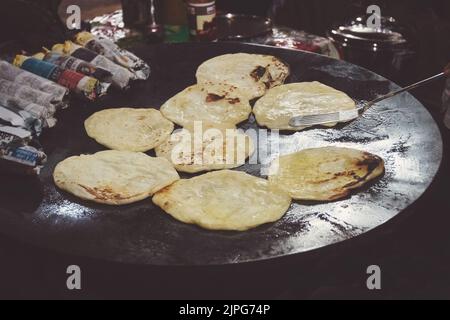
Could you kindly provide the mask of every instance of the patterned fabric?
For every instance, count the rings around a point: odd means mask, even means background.
[[[450,78],[448,78],[446,83],[446,87],[443,94],[443,106],[445,113],[444,122],[447,128],[450,129]]]
[[[260,37],[250,40],[251,43],[264,44],[284,48],[300,50],[312,52],[328,56],[334,58],[339,59],[340,57],[337,49],[329,39],[293,29],[285,27],[274,27],[271,34]]]

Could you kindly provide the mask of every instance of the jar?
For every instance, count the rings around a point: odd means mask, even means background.
[[[215,24],[216,10],[216,1],[206,0],[186,0],[187,7],[188,11],[188,17],[190,33],[192,40],[197,41],[213,41],[217,40],[217,28]]]

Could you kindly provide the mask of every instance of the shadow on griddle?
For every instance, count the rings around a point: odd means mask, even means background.
[[[115,213],[120,215],[121,212],[124,212],[131,208],[139,208],[143,206],[149,207],[149,209],[154,209],[155,205],[154,206],[151,200],[151,197],[140,201],[129,204],[119,205],[111,205],[99,203],[93,201],[87,200],[82,199],[66,191],[60,189],[55,186],[57,194],[59,195],[61,199],[68,201],[72,203],[77,204],[91,210],[93,212],[99,213],[104,212],[108,214]],[[121,208],[123,210],[117,210]]]

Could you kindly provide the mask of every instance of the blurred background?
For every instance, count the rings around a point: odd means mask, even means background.
[[[372,4],[380,5],[382,17],[395,18],[395,23],[387,22],[385,27],[400,33],[402,44],[393,43],[382,52],[374,53],[371,48],[362,48],[375,39],[380,42],[393,39],[379,39],[380,35],[358,34],[367,41],[354,41],[346,48],[339,48],[339,42],[344,40],[342,36],[349,38],[352,34],[339,35],[333,44],[338,47],[340,58],[362,65],[399,83],[405,85],[439,72],[450,59],[450,0],[397,0],[393,1],[335,0],[216,0],[216,7],[218,14],[229,13],[237,13],[271,18],[271,26],[290,28],[280,35],[304,43],[296,46],[311,51],[308,41],[292,32],[305,32],[307,37],[317,37],[313,43],[322,47],[328,45],[319,38],[329,39],[331,32],[341,26],[347,26],[358,17],[364,17],[367,7]],[[56,27],[56,20],[66,20],[66,7],[71,4],[78,4],[81,8],[82,19],[87,23],[94,21],[94,25],[100,23],[107,24],[114,20],[125,20],[127,28],[136,29],[144,23],[149,23],[149,0],[98,0],[94,1],[82,0],[4,0],[1,5],[9,9],[9,14],[0,21],[0,43],[21,37],[32,47],[61,40],[63,23]],[[187,40],[180,31],[187,24],[185,0],[154,0],[157,23],[166,26],[166,41],[170,42]],[[425,89],[419,89],[416,94],[435,112],[442,112],[441,97],[443,81]],[[127,9],[123,17],[111,16],[108,22],[108,15],[121,9],[122,5]],[[240,28],[249,28],[249,21],[240,21]],[[255,40],[261,43],[269,40],[242,38],[241,41]],[[126,36],[126,33],[117,33],[117,28],[110,32]],[[253,28],[265,28],[261,22]],[[287,46],[276,39],[279,46]],[[33,11],[25,5],[34,5]]]

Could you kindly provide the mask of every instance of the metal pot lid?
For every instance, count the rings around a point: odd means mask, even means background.
[[[360,16],[355,19],[346,25],[336,27],[331,30],[329,35],[331,39],[344,45],[360,46],[374,48],[386,49],[406,46],[408,42],[404,35],[404,30],[393,17],[381,17],[381,24],[380,28],[368,26],[366,23],[368,16]]]

